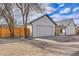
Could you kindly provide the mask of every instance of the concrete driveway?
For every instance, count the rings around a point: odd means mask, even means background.
[[[39,55],[44,56],[42,55],[47,56],[45,55],[50,56],[57,56],[55,55],[60,56],[68,56],[75,55],[73,56],[78,55],[79,55],[79,42],[73,42],[75,43],[71,42],[64,42],[66,43],[62,42],[59,42],[53,41],[53,38],[55,37],[50,36],[48,37],[40,37],[44,39],[47,38],[47,40],[50,39],[50,42],[43,41],[33,40],[29,40],[25,39],[25,40],[19,38],[17,39],[0,39],[1,42],[3,42],[1,45],[0,43],[0,57],[2,54],[2,56],[6,55],[11,56],[19,56],[19,55],[23,56],[27,56],[31,55],[34,56],[38,55],[39,57]],[[58,37],[58,39],[62,37],[63,36],[58,36],[54,38],[57,38]],[[75,37],[77,36],[73,36],[71,37]],[[41,38],[40,40],[42,40]],[[51,41],[52,39],[52,43]],[[5,44],[3,44],[4,42]]]
[[[51,36],[39,37],[37,38],[43,39],[54,40],[60,42],[79,42],[79,35],[73,35],[71,36]]]

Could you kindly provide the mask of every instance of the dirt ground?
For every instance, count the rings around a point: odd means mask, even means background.
[[[31,40],[23,39],[25,40],[21,39],[0,39],[0,56],[79,56],[79,42],[58,42],[53,40],[50,42],[43,41],[37,40]],[[44,39],[42,38],[36,38],[39,39]],[[77,35],[76,39],[78,37]]]

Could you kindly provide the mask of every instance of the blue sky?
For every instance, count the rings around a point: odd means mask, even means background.
[[[47,13],[54,21],[57,21],[62,20],[68,18],[73,18],[75,23],[79,25],[79,3],[52,3],[48,4],[49,5],[45,8],[47,9]],[[54,18],[55,19],[53,19],[53,18]]]

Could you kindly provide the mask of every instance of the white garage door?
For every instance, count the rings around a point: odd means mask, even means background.
[[[53,27],[52,26],[48,26],[42,25],[40,26],[36,26],[36,37],[44,36],[48,36],[53,35]]]

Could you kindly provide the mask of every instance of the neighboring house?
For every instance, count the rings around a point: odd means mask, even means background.
[[[31,36],[36,37],[47,36],[51,36],[55,35],[55,28],[56,24],[48,15],[44,15],[30,22],[28,26],[30,28]]]
[[[79,34],[79,26],[77,26],[76,29],[76,34]]]
[[[66,20],[56,21],[57,26],[56,27],[56,35],[71,35],[76,34],[75,29],[75,25],[73,19],[64,19]]]

